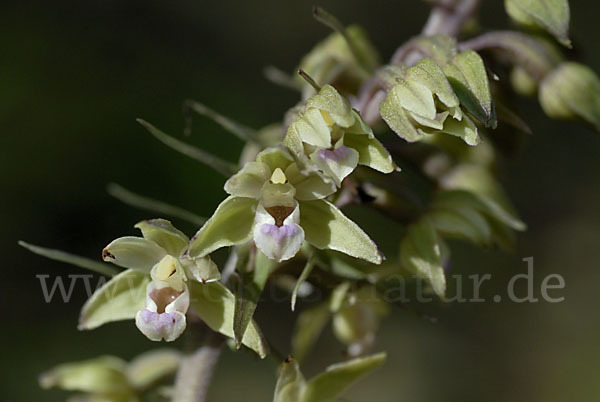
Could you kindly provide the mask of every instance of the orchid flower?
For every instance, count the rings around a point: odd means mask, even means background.
[[[380,263],[382,258],[376,246],[366,234],[337,208],[324,198],[336,192],[335,186],[318,172],[302,173],[289,152],[281,148],[268,148],[257,155],[256,161],[248,163],[225,183],[225,191],[231,195],[220,204],[213,215],[192,239],[188,253],[191,258],[200,258],[222,247],[242,244],[252,240],[261,251],[269,258],[278,261],[287,260],[295,256],[305,241],[319,249],[332,249],[375,263]]]

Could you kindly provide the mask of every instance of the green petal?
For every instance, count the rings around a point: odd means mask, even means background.
[[[568,35],[570,16],[570,12],[568,0],[505,0],[505,8],[510,17],[517,23],[527,26],[535,26],[543,28],[556,37],[559,42],[568,47],[571,47],[571,42]]]
[[[256,160],[258,162],[264,163],[270,168],[271,172],[278,168],[284,170],[294,161],[292,157],[285,149],[278,147],[271,147],[264,150],[257,155]]]
[[[414,81],[400,80],[389,92],[393,92],[401,107],[418,115],[431,119],[435,119],[436,115],[436,109],[432,91],[422,84],[418,82]]]
[[[275,391],[273,402],[303,402],[302,396],[305,390],[306,384],[304,377],[299,368],[297,361],[290,357],[282,363],[280,369]]]
[[[442,132],[456,136],[462,139],[465,143],[469,145],[474,146],[480,143],[481,139],[478,134],[478,131],[476,126],[470,118],[465,115],[460,122],[456,120],[451,118],[447,118],[444,123],[443,127],[441,130]]]
[[[147,239],[138,237],[128,236],[119,238],[113,241],[103,249],[102,256],[105,262],[109,262],[122,267],[139,270],[144,272],[149,273],[153,266],[157,263],[167,254],[165,250],[156,243]]]
[[[411,68],[407,69],[406,76],[406,80],[413,80],[418,82],[426,87],[437,96],[441,103],[455,112],[455,108],[460,114],[459,105],[459,101],[442,70],[433,60],[425,58]]]
[[[453,59],[451,63],[444,66],[443,70],[460,101],[461,105],[470,113],[487,127],[495,128],[497,124],[495,110],[492,98],[486,69],[482,59],[475,51],[466,51],[459,54]]]
[[[234,339],[234,316],[236,299],[232,292],[219,282],[214,282],[203,284],[192,281],[190,284],[191,300],[191,307],[204,323],[213,330],[218,332],[230,338]],[[256,323],[251,320],[243,336],[242,343],[249,348],[253,350],[263,359],[268,353],[268,347]]]
[[[329,366],[324,372],[309,380],[301,402],[323,402],[335,400],[349,387],[354,383],[374,370],[382,365],[386,358],[386,353],[379,353],[365,357],[357,358],[341,363]]]
[[[424,138],[424,134],[418,131],[410,120],[407,112],[403,109],[398,92],[393,89],[387,93],[387,95],[384,101],[380,105],[379,111],[382,118],[387,124],[399,137],[404,139],[409,142],[414,142],[419,141]]]
[[[426,279],[430,284],[437,295],[443,298],[446,288],[446,282],[444,270],[442,265],[441,244],[433,226],[427,219],[421,219],[420,221],[410,226],[407,233],[400,246],[400,261],[404,268],[412,271],[421,278]]]
[[[358,225],[346,217],[339,209],[329,202],[325,200],[316,200],[314,201],[306,201],[300,202],[300,224],[305,232],[306,240],[311,244],[320,249],[329,249],[336,250],[357,258],[360,258],[375,264],[380,264],[382,260],[382,256],[374,242],[369,237]]]
[[[307,175],[301,174],[296,163],[294,163],[285,170],[285,174],[289,181],[294,187],[296,189],[295,198],[299,201],[320,199],[324,198],[334,193],[337,189],[332,180],[327,181],[320,175],[316,173],[311,173]]]
[[[104,356],[88,360],[62,364],[41,375],[39,381],[42,388],[58,387],[64,390],[95,393],[116,394],[130,394],[131,390],[124,372],[125,366],[125,362],[118,358],[113,356]]]
[[[343,141],[345,145],[358,151],[359,155],[359,164],[362,165],[367,166],[383,173],[392,173],[397,168],[391,156],[385,147],[373,136],[358,134],[353,134],[345,133]]]
[[[163,219],[153,219],[139,222],[134,227],[140,229],[144,238],[154,242],[167,251],[167,253],[175,257],[179,257],[187,247],[190,239],[182,232],[173,226],[170,221]]]
[[[150,351],[142,354],[133,359],[129,364],[126,370],[127,376],[131,385],[137,389],[142,390],[162,379],[175,373],[178,367],[182,357],[181,352],[173,349],[168,349],[164,348]]]
[[[307,100],[307,109],[311,108],[315,108],[328,113],[332,120],[338,125],[345,128],[352,126],[355,120],[352,110],[347,100],[343,96],[339,94],[335,88],[330,85],[324,85],[318,94]]]
[[[252,198],[230,196],[223,201],[218,207],[211,218],[207,222],[198,232],[191,241],[188,253],[192,258],[203,257],[215,250],[223,247],[245,243],[252,238],[252,230],[256,208],[258,201]]]
[[[134,319],[137,312],[145,307],[145,294],[147,285],[151,279],[149,275],[133,269],[129,269],[115,276],[106,283],[91,296],[83,306],[80,316],[78,328],[81,330],[88,330],[96,328],[106,323],[116,321]]]
[[[330,128],[326,123],[321,112],[317,109],[309,109],[299,115],[299,119],[291,123],[288,130],[295,130],[304,143],[323,148],[331,148],[331,133]]]
[[[225,191],[231,195],[241,197],[259,198],[262,187],[270,178],[272,171],[267,164],[260,162],[249,162],[237,173],[227,180],[224,187]]]

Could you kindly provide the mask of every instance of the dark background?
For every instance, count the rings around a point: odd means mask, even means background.
[[[2,253],[0,292],[2,322],[0,330],[0,401],[64,400],[63,392],[39,390],[37,375],[57,363],[111,353],[128,359],[154,346],[136,331],[133,322],[108,325],[92,332],[76,331],[77,314],[86,297],[81,283],[67,305],[58,298],[46,305],[36,274],[75,275],[83,271],[38,257],[16,246],[19,239],[97,258],[110,239],[135,233],[132,225],[149,215],[123,205],[106,194],[105,187],[111,181],[208,216],[224,196],[223,179],[209,169],[166,148],[146,134],[134,119],[141,116],[176,136],[183,131],[182,99],[195,98],[250,126],[259,127],[278,120],[298,96],[263,80],[262,67],[272,64],[291,72],[303,54],[329,31],[311,19],[311,1],[239,1],[235,2],[122,0],[54,1],[3,1],[0,5],[0,242]],[[352,401],[583,401],[600,400],[600,321],[597,310],[600,250],[599,135],[576,124],[547,120],[534,99],[518,104],[534,131],[520,155],[503,165],[504,183],[530,230],[521,235],[514,256],[453,243],[453,268],[458,274],[491,273],[494,278],[481,289],[483,298],[504,291],[510,277],[527,269],[521,258],[534,256],[536,290],[546,274],[559,273],[566,279],[563,303],[516,304],[506,301],[435,306],[436,325],[407,311],[396,310],[385,323],[376,349],[389,351],[386,366],[352,389],[345,400]],[[429,8],[418,0],[339,1],[320,3],[345,22],[363,24],[385,61],[397,46],[420,30]],[[256,360],[250,353],[226,353],[218,369],[210,401],[271,400],[274,387],[276,363]],[[597,1],[572,1],[572,33],[578,58],[599,72]],[[192,142],[233,161],[243,144],[206,119],[195,119]],[[290,332],[288,304],[260,305],[256,318],[284,352]],[[342,358],[341,347],[333,342],[329,329],[306,369],[308,375]],[[486,1],[481,22],[488,28],[504,28],[508,22],[500,1]],[[175,223],[191,235],[196,228],[175,219]],[[375,240],[387,234],[373,232]]]

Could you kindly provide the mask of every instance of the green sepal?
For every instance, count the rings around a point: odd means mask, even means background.
[[[252,198],[230,196],[223,201],[217,208],[213,215],[191,240],[187,254],[193,258],[202,257],[221,247],[243,244],[251,239],[255,213],[258,201]]]
[[[94,293],[86,302],[81,311],[79,320],[78,329],[83,330],[91,330],[109,322],[124,320],[134,319],[137,312],[145,308],[145,294],[147,285],[151,280],[150,275],[133,269],[129,269],[117,275],[112,278]]]
[[[305,232],[305,237],[308,242],[319,249],[329,249],[334,250],[377,264],[382,263],[382,255],[379,251],[376,245],[362,229],[355,223],[348,218],[336,207],[328,201],[324,200],[317,200],[313,201],[304,201],[299,203],[300,207],[300,224]]]
[[[153,241],[140,237],[126,236],[114,240],[105,247],[102,252],[102,257],[105,262],[110,262],[121,267],[138,270],[145,273],[149,274],[152,268],[167,254],[166,250]]]
[[[154,242],[167,251],[168,254],[178,258],[187,247],[190,239],[182,232],[173,226],[170,221],[163,219],[152,219],[141,221],[134,226],[141,231],[144,238]]]
[[[212,282],[203,284],[193,281],[189,283],[190,287],[190,297],[191,307],[204,323],[213,330],[233,339],[235,338],[234,331],[234,319],[236,299],[234,294],[220,282]],[[257,325],[254,321],[251,320],[243,336],[242,344],[253,350],[262,358],[266,357],[268,350],[268,346]]]
[[[443,67],[443,70],[460,101],[461,105],[472,115],[487,127],[496,128],[497,122],[495,108],[491,94],[487,72],[483,61],[479,55],[474,51],[469,50],[459,54],[448,64]]]

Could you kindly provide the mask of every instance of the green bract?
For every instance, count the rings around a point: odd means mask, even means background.
[[[414,66],[407,69],[399,68],[390,69],[393,75],[390,79],[392,85],[385,99],[380,106],[380,114],[389,127],[402,138],[410,142],[419,141],[431,134],[446,133],[460,137],[469,145],[475,145],[481,142],[475,124],[461,109],[461,105],[471,113],[477,111],[482,104],[488,104],[489,96],[481,96],[489,93],[489,87],[481,83],[487,83],[485,68],[481,71],[478,65],[461,68],[464,56],[458,55],[453,63],[447,64],[444,71],[432,59],[423,59]]]
[[[358,164],[367,166],[384,173],[394,172],[395,166],[389,153],[375,137],[370,127],[365,123],[357,112],[353,110],[345,98],[338,93],[331,85],[325,85],[318,94],[308,99],[305,106],[298,111],[295,120],[289,125],[284,143],[290,150],[303,169],[308,165],[323,172],[327,177],[331,177],[337,186],[341,185],[342,180],[354,170]]]
[[[316,247],[336,250],[375,263],[381,263],[381,256],[376,246],[364,232],[332,204],[324,199],[335,192],[335,186],[325,180],[317,173],[302,174],[288,152],[280,148],[268,148],[257,156],[256,161],[247,163],[242,170],[230,178],[225,185],[225,190],[231,195],[221,203],[211,218],[198,232],[192,240],[187,254],[193,258],[200,258],[221,247],[241,244],[253,240],[258,248],[269,258],[278,261],[282,261],[292,258],[299,250],[305,240]]]

